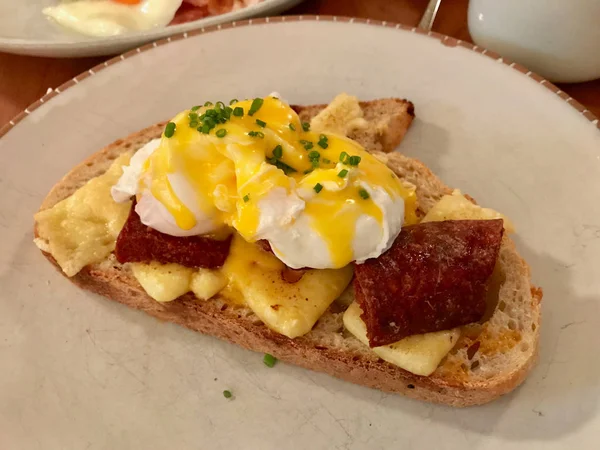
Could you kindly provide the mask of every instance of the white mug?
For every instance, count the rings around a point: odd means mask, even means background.
[[[519,63],[549,80],[557,82],[579,82],[600,78],[600,0],[470,0],[468,15],[469,30],[475,43]]]

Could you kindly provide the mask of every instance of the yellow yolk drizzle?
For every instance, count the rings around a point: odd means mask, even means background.
[[[381,187],[392,197],[402,197],[405,202],[405,222],[416,223],[416,195],[414,191],[404,187],[391,170],[367,152],[355,142],[341,136],[329,135],[326,149],[318,148],[321,158],[332,162],[320,165],[324,168],[316,169],[301,181],[301,185],[314,189],[317,184],[324,185],[334,183],[343,190],[336,191],[323,189],[311,200],[307,202],[305,211],[311,218],[311,224],[313,228],[327,244],[334,267],[339,268],[353,260],[353,242],[356,224],[360,216],[367,215],[373,217],[382,227],[384,218],[380,207],[371,199],[362,197],[358,186],[353,185],[352,179],[356,178],[368,185]],[[342,169],[337,164],[343,151],[350,155],[360,157],[360,163],[356,166],[344,165]],[[341,176],[343,170],[347,170],[348,174]]]
[[[322,191],[322,195],[307,203],[306,213],[311,216],[311,224],[313,228],[326,242],[332,258],[333,268],[339,268],[344,266],[353,260],[353,243],[356,222],[362,214],[371,215],[381,225],[383,221],[383,213],[375,203],[359,196],[358,190],[354,189],[355,192],[348,193],[346,199],[340,203],[339,192]]]
[[[163,136],[160,146],[145,163],[145,172],[151,172],[150,191],[157,200],[162,203],[174,218],[177,225],[184,230],[188,230],[194,227],[196,223],[195,216],[190,210],[176,195],[168,178],[169,174],[173,174],[180,170],[189,171],[193,169],[197,171],[201,169],[200,164],[193,160],[192,142],[197,131],[189,127],[184,126],[185,113],[180,113],[173,121],[178,127],[177,139],[169,139]],[[188,180],[194,184],[198,192],[205,192],[205,186],[198,186],[197,179],[188,175]],[[208,153],[209,148],[205,148],[203,153]]]
[[[331,134],[324,135],[305,130],[297,114],[286,104],[274,97],[265,97],[259,108],[254,108],[257,99],[238,102],[228,107],[221,104],[220,111],[229,108],[228,118],[221,123],[214,124],[210,130],[202,129],[207,114],[216,108],[211,105],[182,112],[172,120],[171,131],[163,134],[159,148],[148,159],[141,182],[149,186],[154,197],[165,206],[180,228],[188,231],[196,225],[195,208],[213,220],[216,226],[232,226],[248,241],[254,241],[261,214],[259,202],[276,188],[284,189],[287,194],[304,189],[305,213],[309,216],[312,230],[318,234],[328,247],[334,267],[342,267],[352,261],[352,245],[357,219],[363,215],[370,215],[382,226],[384,218],[379,206],[362,191],[361,185],[383,189],[393,198],[401,197],[405,203],[405,223],[416,223],[416,198],[414,190],[405,187],[390,169],[355,142],[342,136]],[[196,204],[185,203],[177,196],[170,179],[174,176],[183,176],[194,192]],[[348,156],[360,157],[360,162],[355,165],[348,165]],[[316,192],[318,185],[327,187]]]

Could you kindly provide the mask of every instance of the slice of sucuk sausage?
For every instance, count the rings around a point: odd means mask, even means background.
[[[355,266],[355,296],[363,312],[362,318],[366,325],[370,346],[374,347],[394,343],[407,336],[449,329],[481,320],[486,310],[486,282],[493,272],[503,236],[503,220],[469,220],[430,222],[404,227],[390,249],[379,257]]]
[[[187,267],[200,268],[216,268],[223,265],[228,255],[231,242],[231,235],[222,241],[202,236],[178,237],[163,234],[143,224],[135,210],[135,202],[133,202],[128,218],[117,239],[115,253],[117,260],[122,263],[131,262],[147,262],[156,261],[162,263],[176,263]]]

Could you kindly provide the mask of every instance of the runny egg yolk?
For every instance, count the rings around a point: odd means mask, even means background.
[[[152,194],[167,210],[181,229],[190,230],[196,225],[198,213],[211,218],[216,228],[228,226],[235,228],[245,240],[252,242],[260,238],[257,234],[265,201],[275,190],[306,202],[302,213],[308,215],[311,231],[318,234],[329,250],[334,267],[342,267],[353,260],[353,241],[357,222],[361,216],[368,216],[383,225],[384,213],[369,193],[379,190],[394,198],[403,198],[405,208],[404,223],[416,223],[416,198],[414,190],[405,186],[388,167],[363,149],[358,143],[340,135],[311,132],[290,106],[275,97],[261,99],[240,101],[228,107],[222,104],[186,110],[175,117],[163,135],[159,146],[146,161],[140,181],[140,187],[149,189]],[[175,180],[183,180],[194,199],[191,205],[189,195],[184,199],[174,188]],[[220,115],[215,119],[215,109]]]

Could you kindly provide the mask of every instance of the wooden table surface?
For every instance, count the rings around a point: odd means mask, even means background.
[[[49,87],[55,87],[108,58],[102,57],[75,59],[58,59],[29,57],[0,53],[0,128],[12,118],[44,94]],[[361,17],[413,25],[417,24],[427,5],[427,0],[308,0],[291,10],[288,14],[317,14]],[[468,0],[447,0],[442,3],[432,30],[466,41],[471,41],[467,27],[467,10]],[[560,84],[560,88],[582,104],[600,118],[600,80],[576,84]]]

